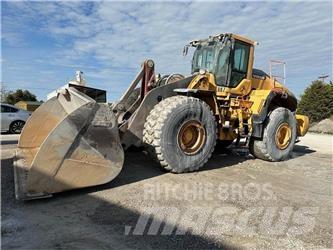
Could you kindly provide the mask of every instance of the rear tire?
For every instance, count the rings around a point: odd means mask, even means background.
[[[296,137],[296,120],[294,114],[289,110],[285,108],[279,107],[272,111],[270,115],[268,116],[266,125],[264,129],[263,139],[259,140],[257,139],[251,138],[249,148],[251,154],[258,158],[268,161],[281,161],[285,160],[289,158],[292,152],[295,143]]]
[[[9,131],[10,133],[15,134],[20,134],[25,124],[25,122],[24,121],[16,120],[18,121],[14,121],[10,124]]]
[[[179,96],[175,96],[165,99],[156,105],[147,118],[144,131],[144,141],[147,145],[151,154],[153,154],[162,167],[167,170],[176,173],[195,171],[204,165],[210,157],[216,144],[217,134],[216,120],[209,106],[199,99],[191,97]]]

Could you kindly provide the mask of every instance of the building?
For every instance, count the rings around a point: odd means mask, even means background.
[[[65,85],[56,90],[52,91],[51,93],[47,94],[47,100],[57,96],[60,90],[72,87],[81,92],[85,94],[93,99],[97,102],[101,103],[105,103],[107,102],[106,91],[104,90],[88,87],[86,86],[86,82],[84,78],[83,77],[83,72],[79,71],[76,71],[75,75],[75,79],[70,81]]]
[[[83,77],[83,72],[81,71],[76,71],[75,74],[75,79],[70,81],[69,82],[69,83],[63,86],[58,89],[51,92],[47,94],[47,100],[51,99],[53,97],[57,96],[58,91],[62,89],[65,89],[70,87],[71,84],[73,86],[78,85],[85,86],[86,82],[84,78]]]
[[[29,111],[33,111],[37,109],[42,103],[43,102],[33,101],[20,101],[16,103],[15,106],[21,109],[23,109]]]

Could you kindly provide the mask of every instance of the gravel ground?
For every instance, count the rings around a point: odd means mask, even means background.
[[[307,134],[295,147],[292,159],[278,163],[270,163],[255,159],[239,150],[216,150],[212,158],[201,171],[195,173],[179,174],[164,173],[149,157],[140,152],[127,152],[124,168],[118,177],[106,185],[58,194],[51,198],[26,202],[19,202],[14,199],[14,189],[12,159],[17,140],[16,135],[1,135],[1,167],[2,249],[161,249],[194,248],[198,249],[217,248],[274,248],[278,249],[301,248],[333,248],[332,237],[332,171],[332,135]]]
[[[319,133],[324,133],[333,134],[333,120],[331,119],[325,119],[317,123],[313,124],[312,125],[309,129],[309,131]]]

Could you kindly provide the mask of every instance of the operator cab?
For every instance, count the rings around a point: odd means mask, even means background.
[[[187,53],[187,47],[191,46],[196,48],[193,55],[192,64],[192,74],[203,70],[213,74],[215,78],[217,86],[231,87],[231,88],[235,87],[244,79],[249,78],[252,72],[250,72],[252,68],[253,59],[250,55],[253,51],[253,46],[256,42],[231,34],[223,34],[211,37],[205,40],[192,41],[184,50],[185,54]]]

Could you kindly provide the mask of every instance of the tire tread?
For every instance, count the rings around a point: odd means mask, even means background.
[[[165,158],[161,145],[161,138],[162,130],[168,117],[173,111],[176,108],[185,104],[189,101],[194,102],[199,102],[210,110],[211,116],[215,119],[213,114],[209,106],[204,102],[199,99],[191,97],[181,96],[174,96],[163,100],[154,107],[151,111],[146,120],[143,133],[144,135],[143,139],[147,146],[147,151],[153,158],[159,162],[162,167],[166,170],[174,173],[191,172],[197,170],[201,167],[208,161],[212,154],[214,150],[216,143],[216,139],[208,156],[200,165],[192,167],[185,169],[176,169],[169,165]],[[217,135],[216,121],[215,123],[215,129]]]

